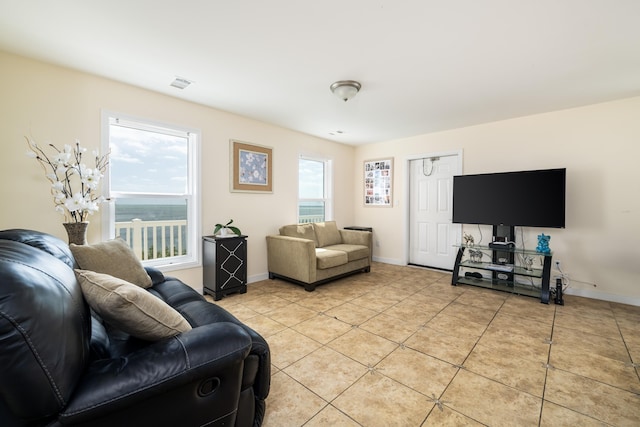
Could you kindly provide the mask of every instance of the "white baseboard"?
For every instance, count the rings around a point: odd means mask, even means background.
[[[254,275],[247,278],[247,284],[269,279],[268,274],[269,273],[261,273],[263,274]]]
[[[373,261],[383,263],[395,265],[406,266],[406,264],[397,259],[385,258],[377,257],[373,256],[372,259]]]
[[[640,298],[631,297],[595,291],[579,289],[567,288],[564,293],[567,295],[571,295],[594,299],[602,300],[612,302],[637,306],[640,306]]]

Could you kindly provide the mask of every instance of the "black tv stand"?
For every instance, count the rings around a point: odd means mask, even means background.
[[[515,247],[515,226],[493,225],[493,242],[499,246],[504,242],[504,246],[498,249],[492,248],[492,264],[505,264],[514,265],[515,255],[513,250]],[[506,280],[510,282],[514,282],[514,277],[513,272],[501,272],[493,270],[492,275],[493,281]]]
[[[542,303],[549,304],[550,290],[549,285],[552,260],[552,253],[541,253],[534,250],[517,249],[514,244],[497,244],[492,247],[484,246],[477,246],[459,245],[452,275],[452,285],[462,284],[483,287],[533,297],[539,297]],[[494,241],[515,242],[514,227],[494,226],[493,233]],[[527,266],[516,265],[515,260],[516,255],[541,259],[543,268],[527,268]],[[490,277],[477,277],[477,274],[469,275],[460,272],[460,268],[484,271],[487,276],[490,271]],[[539,279],[541,283],[539,287],[534,285],[524,284],[516,279],[526,278]],[[484,254],[479,258],[468,258],[463,260],[465,250],[469,250],[468,254],[474,252]],[[491,262],[484,261],[484,257],[490,256]],[[497,250],[495,246],[500,246]]]
[[[493,242],[515,242],[515,226],[493,225]]]

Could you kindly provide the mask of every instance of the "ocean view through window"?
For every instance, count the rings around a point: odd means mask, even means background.
[[[198,263],[199,223],[197,201],[195,195],[197,162],[196,158],[198,132],[155,124],[138,119],[125,118],[116,114],[108,116],[108,147],[111,152],[109,174],[108,196],[111,200],[109,212],[109,237],[119,237],[125,240],[144,264],[160,267],[175,267]]]
[[[320,222],[331,219],[332,215],[331,208],[330,186],[331,178],[331,164],[330,160],[318,159],[307,157],[300,157],[299,162],[299,185],[298,208],[297,216],[298,218],[298,223],[303,223]]]
[[[116,201],[115,205],[116,227],[116,236],[120,237],[129,242],[136,252],[140,252],[142,259],[155,259],[186,255],[187,251],[187,200],[170,203],[162,199],[137,199],[133,198]],[[139,244],[136,246],[135,238],[139,236]]]

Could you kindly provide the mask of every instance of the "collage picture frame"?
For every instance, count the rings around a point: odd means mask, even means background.
[[[364,174],[364,205],[367,207],[392,207],[393,199],[393,158],[383,158],[381,159],[365,160],[363,168]]]

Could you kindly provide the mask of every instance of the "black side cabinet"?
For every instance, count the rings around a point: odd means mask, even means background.
[[[348,226],[343,228],[346,230],[364,231],[373,232],[373,228],[372,227],[362,226]]]
[[[247,290],[247,263],[246,259],[247,255],[247,235],[238,236],[229,237],[209,236],[203,236],[203,277],[204,293],[213,296],[214,300],[219,300],[224,296],[233,293],[245,293]]]

